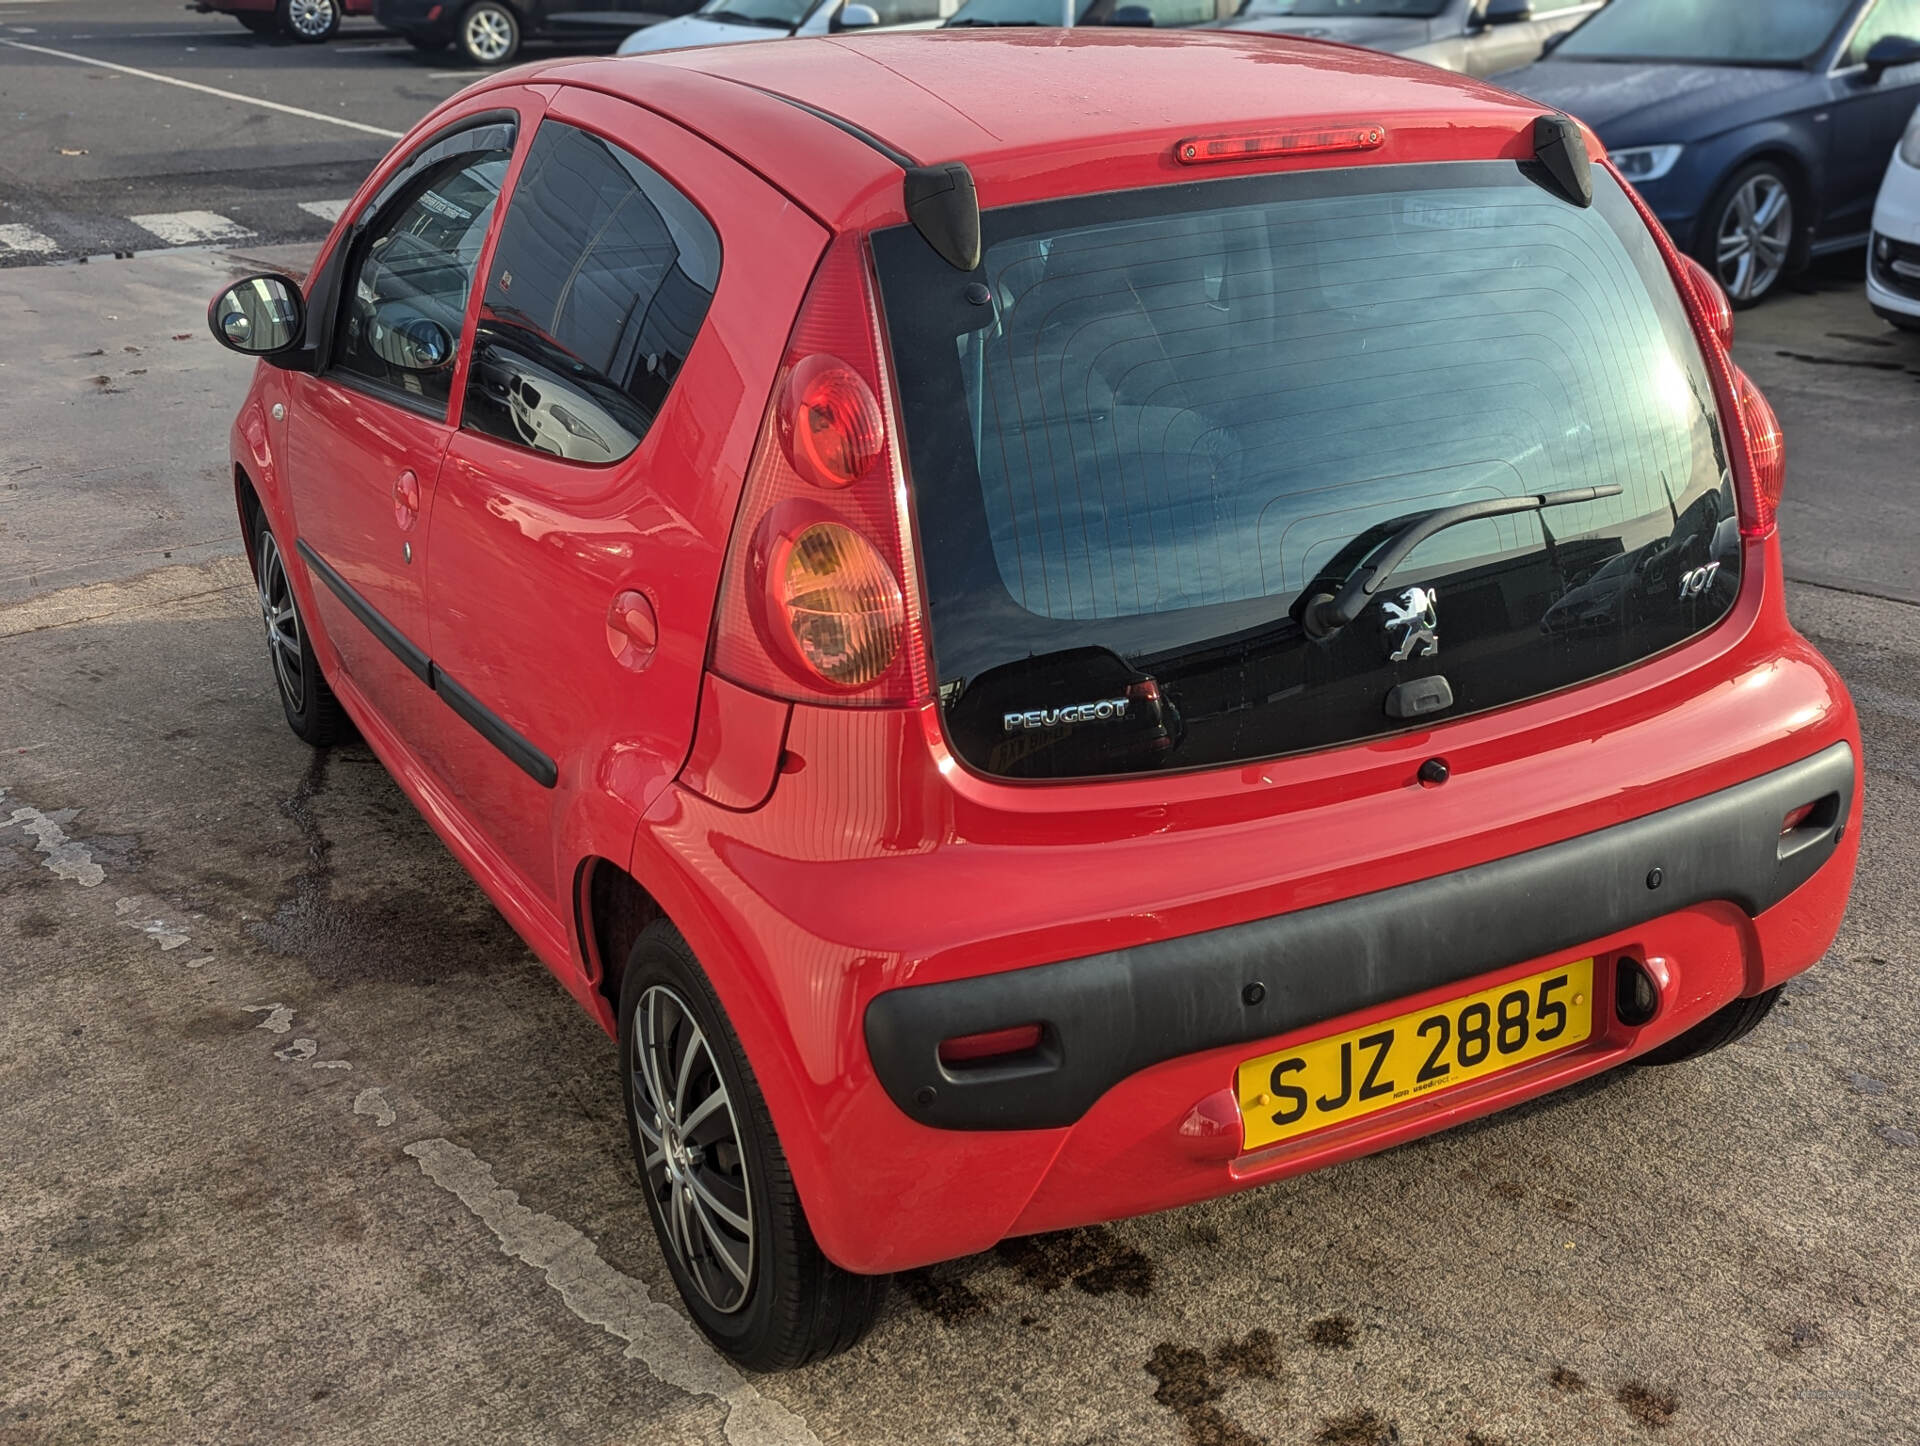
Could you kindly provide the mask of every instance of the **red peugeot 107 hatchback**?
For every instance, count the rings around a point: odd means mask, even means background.
[[[214,334],[263,365],[232,430],[234,478],[286,718],[315,745],[357,729],[518,930],[618,1043],[633,1148],[668,1266],[700,1326],[741,1362],[777,1368],[845,1347],[873,1321],[884,1274],[1041,1232],[1195,1201],[1375,1151],[1631,1062],[1677,1061],[1739,1038],[1835,936],[1855,868],[1861,775],[1857,717],[1836,674],[1787,623],[1775,520],[1784,450],[1769,406],[1728,357],[1728,306],[1564,115],[1412,63],[1310,40],[1085,30],[853,37],[539,65],[466,89],[426,118],[361,189],[306,281],[255,276],[213,301]]]

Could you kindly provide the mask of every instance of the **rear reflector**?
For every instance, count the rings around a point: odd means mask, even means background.
[[[1780,829],[1781,836],[1789,834],[1806,823],[1813,815],[1818,805],[1817,803],[1808,803],[1791,810],[1783,819]]]
[[[1177,143],[1174,154],[1177,161],[1190,165],[1249,160],[1279,156],[1296,156],[1377,149],[1384,144],[1386,133],[1379,124],[1350,127],[1297,131],[1270,131],[1187,138]]]
[[[976,1065],[1009,1056],[1027,1053],[1039,1048],[1043,1037],[1043,1027],[1039,1022],[1025,1025],[953,1038],[941,1043],[938,1050],[939,1063],[947,1066],[972,1064]]]

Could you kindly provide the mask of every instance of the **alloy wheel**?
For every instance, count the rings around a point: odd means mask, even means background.
[[[487,64],[499,63],[508,55],[513,43],[513,24],[511,18],[495,6],[481,6],[472,11],[465,20],[464,35],[465,48],[475,59]]]
[[[1775,174],[1763,173],[1752,176],[1734,192],[1721,216],[1717,233],[1716,255],[1718,276],[1734,301],[1753,301],[1770,290],[1784,271],[1792,245],[1794,216],[1791,195],[1785,182]]]
[[[642,1176],[663,1221],[663,1237],[699,1296],[717,1312],[730,1315],[748,1302],[754,1277],[755,1236],[750,1182],[735,1109],[708,1041],[686,1002],[670,986],[652,985],[640,996],[632,1032],[631,1097],[635,1123],[643,1142]]]
[[[296,35],[310,39],[325,36],[335,23],[336,0],[289,0],[287,11],[287,23]]]
[[[303,711],[305,702],[303,661],[304,647],[299,616],[281,554],[271,532],[263,532],[259,546],[259,597],[270,654],[280,688],[291,711],[296,714]]]

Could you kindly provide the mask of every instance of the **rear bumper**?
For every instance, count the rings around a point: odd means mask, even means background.
[[[1475,979],[1491,960],[1536,961],[1700,905],[1726,903],[1755,918],[1785,900],[1835,855],[1850,825],[1856,769],[1853,749],[1842,741],[1797,763],[1673,808],[1549,846],[1395,888],[1253,922],[1059,963],[879,993],[867,1007],[864,1028],[875,1071],[894,1104],[916,1120],[945,1129],[1049,1129],[1074,1125],[1113,1086],[1145,1069],[1180,1057],[1306,1031],[1361,1011]],[[1035,1024],[1045,1027],[1043,1046],[1006,1062],[952,1070],[938,1059],[943,1040]],[[1782,819],[1805,804],[1814,806],[1808,822],[1783,836]]]

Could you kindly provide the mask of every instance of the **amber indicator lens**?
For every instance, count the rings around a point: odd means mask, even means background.
[[[1183,164],[1204,164],[1286,156],[1297,156],[1376,149],[1385,143],[1386,131],[1379,125],[1357,126],[1307,130],[1254,132],[1188,138],[1176,143],[1175,158]]]
[[[881,454],[886,443],[881,411],[870,387],[851,368],[833,357],[817,354],[802,359],[789,374],[778,418],[783,445],[797,473],[817,486],[837,489],[848,485],[861,476]]]
[[[832,684],[850,689],[870,685],[890,667],[905,633],[905,608],[901,588],[875,546],[853,529],[834,521],[813,524],[780,545],[770,574],[777,616],[784,618],[799,660],[812,672]]]

